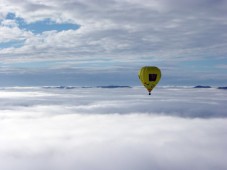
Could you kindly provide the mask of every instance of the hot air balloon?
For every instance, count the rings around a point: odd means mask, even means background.
[[[158,83],[161,78],[161,72],[159,68],[154,66],[144,66],[146,67],[142,67],[138,73],[139,78],[141,82],[145,87],[148,91],[150,96],[151,93],[150,93],[153,89]]]

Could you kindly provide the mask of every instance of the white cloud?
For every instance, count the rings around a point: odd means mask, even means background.
[[[11,20],[5,20],[1,23],[0,28],[0,32],[1,36],[0,39],[0,43],[8,42],[13,41],[18,41],[25,40],[30,37],[31,37],[31,32],[27,32],[23,30],[22,30],[18,27],[17,23]]]
[[[57,33],[48,32],[38,37],[35,35],[27,40],[32,43],[32,46],[26,44],[20,49],[12,49],[6,54],[16,56],[22,51],[25,58],[20,58],[20,60],[28,60],[32,57],[45,59],[58,59],[59,57],[70,56],[71,59],[80,59],[76,57],[87,57],[91,58],[102,57],[104,58],[109,57],[119,60],[121,58],[135,58],[140,59],[141,56],[148,56],[153,58],[172,59],[180,60],[180,58],[208,56],[210,57],[218,52],[220,57],[226,54],[225,46],[227,42],[222,38],[225,37],[226,24],[225,20],[226,16],[223,6],[226,2],[222,1],[215,2],[209,1],[204,1],[200,2],[194,1],[180,1],[176,0],[170,2],[165,0],[161,1],[105,1],[45,1],[36,1],[34,0],[19,2],[12,0],[3,2],[4,11],[13,12],[19,17],[23,18],[28,22],[33,22],[49,18],[58,22],[72,22],[81,25],[80,29],[76,31],[69,31]],[[47,50],[45,55],[40,54],[39,48]],[[36,42],[37,38],[41,40]],[[4,53],[3,49],[0,53]]]
[[[226,143],[227,139],[226,134],[227,124],[226,113],[222,110],[226,110],[226,101],[227,97],[224,91],[216,89],[201,89],[169,87],[155,89],[150,97],[143,88],[138,87],[136,88],[104,89],[100,88],[76,88],[68,90],[64,89],[22,88],[2,88],[0,91],[0,118],[1,122],[0,127],[0,168],[6,170],[51,169],[62,170],[60,169],[96,170],[129,169],[133,170],[168,169],[187,169],[205,169],[209,170],[220,169],[226,169],[227,165],[225,160],[227,147]]]

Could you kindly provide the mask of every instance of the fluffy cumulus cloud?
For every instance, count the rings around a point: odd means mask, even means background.
[[[147,95],[144,89],[139,87],[110,89],[106,88],[71,88],[66,89],[45,87],[46,88],[2,88],[0,91],[0,132],[1,136],[0,143],[0,168],[5,170],[52,169],[105,170],[123,169],[140,170],[160,169],[162,170],[201,169],[214,170],[218,169],[223,170],[227,168],[226,159],[227,126],[226,101],[227,97],[225,91],[213,88],[211,89],[195,89],[187,87],[181,88],[176,87],[161,88],[154,90],[151,96]]]
[[[227,14],[225,9],[226,1],[210,1],[204,0],[199,2],[195,1],[183,1],[175,0],[169,1],[165,0],[157,1],[139,1],[135,0],[131,1],[125,0],[121,1],[115,0],[110,0],[94,1],[88,0],[82,1],[76,0],[62,1],[58,0],[50,1],[41,1],[32,0],[20,2],[13,0],[2,1],[0,7],[2,20],[0,33],[7,37],[1,37],[2,41],[7,41],[17,39],[24,39],[24,44],[18,48],[12,47],[1,49],[0,54],[12,57],[5,59],[12,62],[14,57],[24,61],[34,59],[38,60],[43,59],[60,59],[69,57],[72,59],[79,59],[83,57],[91,59],[104,58],[109,57],[116,60],[141,59],[146,58],[162,60],[184,60],[188,57],[196,58],[199,57],[221,57],[226,55],[226,23],[225,19]],[[60,31],[61,32],[51,31],[43,32],[38,35],[32,34],[32,30],[27,30],[22,27],[14,26],[6,27],[6,23],[5,19],[8,13],[13,13],[16,17],[21,19],[28,24],[49,19],[60,24],[67,23],[71,23],[80,25],[80,29]],[[11,31],[14,34],[6,34]]]

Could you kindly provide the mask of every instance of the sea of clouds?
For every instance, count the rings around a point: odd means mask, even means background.
[[[51,87],[0,88],[0,169],[7,170],[66,170],[162,170],[190,170],[194,169],[219,170],[227,169],[226,159],[227,155],[227,91],[214,88],[206,89],[197,89],[189,87],[160,87],[155,89],[149,97],[143,87],[123,88],[83,88],[79,87],[66,89]]]

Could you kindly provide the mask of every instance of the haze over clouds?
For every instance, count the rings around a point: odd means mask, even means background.
[[[156,65],[160,67],[165,74],[161,83],[166,84],[196,84],[200,83],[219,84],[226,85],[226,70],[222,63],[226,63],[227,25],[226,20],[227,14],[226,9],[227,1],[205,0],[199,1],[193,0],[189,1],[185,0],[162,0],[158,1],[136,0],[102,0],[96,1],[86,0],[82,1],[74,0],[68,0],[62,1],[58,0],[46,1],[40,0],[18,1],[12,0],[4,1],[2,0],[0,6],[0,38],[1,76],[6,79],[4,76],[13,76],[2,85],[34,85],[33,81],[28,81],[32,77],[38,77],[37,84],[57,85],[62,79],[69,84],[78,84],[83,76],[88,78],[83,81],[90,84],[89,78],[94,79],[95,75],[102,75],[103,79],[99,79],[95,84],[105,84],[109,77],[115,76],[113,82],[118,80],[115,75],[119,75],[119,83],[123,84],[128,81],[130,84],[137,85],[136,77],[130,76],[136,74],[139,68],[144,65]],[[49,77],[53,77],[51,83],[47,81],[45,75]],[[124,72],[122,77],[118,71]]]
[[[225,159],[227,156],[226,152],[227,146],[227,117],[226,108],[227,97],[224,90],[212,89],[172,88],[161,88],[154,90],[152,96],[144,95],[145,89],[138,87],[132,88],[107,89],[99,88],[76,88],[72,89],[44,88],[4,88],[0,90],[0,131],[1,135],[0,144],[0,168],[6,170],[50,169],[87,170],[93,169],[101,170],[128,169],[132,170],[169,169],[179,170],[184,169],[188,170],[190,169],[223,170],[227,168]]]

